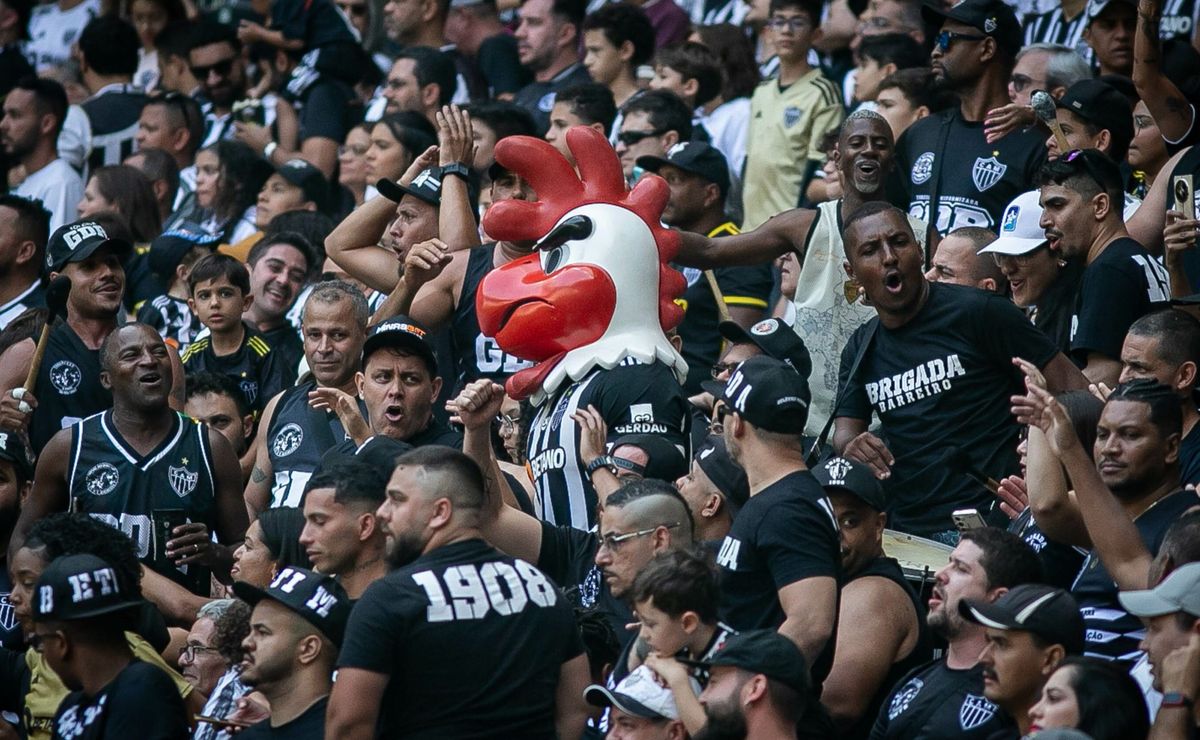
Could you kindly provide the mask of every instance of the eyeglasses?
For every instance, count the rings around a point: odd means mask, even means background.
[[[957,41],[981,41],[989,37],[982,35],[958,33],[950,31],[941,31],[935,38],[935,42],[938,49],[943,52],[947,51],[952,44]]]
[[[660,528],[672,529],[681,526],[679,522],[671,524],[663,524],[648,528],[627,533],[619,534],[608,533],[600,537],[600,547],[606,548],[611,552],[616,552],[622,543],[637,538],[645,536],[654,532]]]
[[[360,17],[362,16],[366,16],[368,12],[368,6],[365,4],[361,4],[337,3],[337,7],[349,15]]]
[[[1010,76],[1010,82],[1015,92],[1022,92],[1031,85],[1035,83],[1041,85],[1045,85],[1045,80],[1037,80],[1021,73],[1015,73]]]
[[[1033,260],[1034,256],[1039,254],[1048,247],[1048,241],[1026,253],[1018,255],[1011,255],[993,254],[992,256],[994,261],[997,266],[1002,268],[1008,261],[1012,261],[1018,264],[1027,264]]]
[[[211,64],[203,66],[197,65],[191,65],[190,70],[197,80],[203,81],[207,79],[211,73],[215,72],[218,77],[224,78],[229,76],[236,60],[234,56]]]
[[[501,414],[495,417],[495,422],[498,426],[500,435],[507,435],[515,432],[520,422],[520,418]]]
[[[369,149],[369,146],[363,145],[343,145],[338,147],[338,155],[343,156],[347,154],[352,154],[359,157],[363,157]]]
[[[617,137],[618,141],[629,147],[633,146],[648,138],[660,136],[666,132],[659,130],[651,131],[625,131],[618,133]]]
[[[767,26],[773,30],[780,31],[798,32],[811,27],[811,22],[805,18],[795,16],[791,17],[773,16],[767,22]]]
[[[186,658],[190,663],[196,660],[197,653],[218,652],[216,648],[209,647],[191,644],[187,644],[179,649],[179,660]]]

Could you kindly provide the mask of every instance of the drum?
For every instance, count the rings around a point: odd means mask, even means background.
[[[906,578],[910,581],[917,592],[922,594],[932,582],[935,573],[945,565],[953,548],[944,544],[917,536],[885,528],[883,536],[883,548],[886,555],[897,560]]]

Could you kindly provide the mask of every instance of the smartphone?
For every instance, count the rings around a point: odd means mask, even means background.
[[[1192,174],[1173,176],[1172,186],[1173,200],[1173,209],[1183,214],[1184,219],[1191,220],[1196,218],[1194,194],[1194,183]]]
[[[198,714],[194,717],[197,722],[202,722],[220,726],[239,728],[246,728],[251,726],[250,723],[229,719],[225,719],[207,716]]]
[[[952,517],[955,527],[961,532],[966,532],[976,529],[983,528],[987,526],[983,518],[977,509],[971,508],[952,511]]]
[[[152,512],[153,534],[153,559],[157,562],[170,563],[166,553],[167,549],[167,543],[175,537],[173,533],[175,528],[187,523],[187,512],[183,509],[157,509]]]

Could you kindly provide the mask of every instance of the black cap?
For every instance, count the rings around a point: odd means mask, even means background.
[[[406,315],[398,315],[375,326],[370,332],[363,346],[362,364],[364,368],[370,355],[380,348],[395,347],[408,349],[425,361],[431,377],[436,377],[438,373],[438,365],[436,355],[427,340],[427,331]]]
[[[785,362],[806,379],[811,375],[812,367],[811,356],[804,343],[794,329],[779,318],[769,318],[757,322],[748,331],[733,321],[724,321],[719,324],[719,330],[723,338],[734,343],[752,343],[769,356]]]
[[[314,203],[319,211],[324,209],[328,198],[329,188],[328,182],[321,170],[305,160],[298,158],[289,160],[277,168],[276,172],[291,184],[302,189],[305,199]]]
[[[161,234],[151,242],[147,259],[150,270],[166,283],[173,277],[176,269],[186,255],[195,247],[206,247],[214,251],[220,243],[220,238],[207,233],[199,225],[189,222],[184,222],[174,229]]]
[[[52,234],[48,242],[46,252],[46,269],[53,272],[59,272],[66,264],[85,260],[101,247],[110,246],[123,261],[132,250],[132,244],[124,239],[110,238],[106,230],[99,223],[89,220],[80,220],[60,227]]]
[[[940,27],[945,20],[953,20],[969,26],[995,39],[999,47],[1014,55],[1023,47],[1023,33],[1021,25],[1011,7],[1003,0],[963,0],[947,9],[941,0],[928,0],[922,7],[922,17],[928,24]]]
[[[24,482],[32,479],[33,469],[26,446],[21,435],[7,431],[0,431],[0,460],[7,460],[12,462],[19,478]]]
[[[730,176],[728,164],[725,157],[718,149],[705,142],[688,141],[677,143],[669,149],[665,158],[656,156],[644,156],[637,158],[636,165],[648,171],[656,173],[665,165],[673,166],[691,174],[696,175],[718,186],[723,197],[727,194],[730,187]]]
[[[713,435],[707,438],[696,453],[694,459],[704,473],[731,506],[731,511],[735,512],[749,500],[749,485],[745,470],[732,459],[728,452],[724,441],[721,437]]]
[[[361,445],[351,450],[347,451],[340,449],[340,445],[330,449],[322,456],[321,467],[326,469],[336,462],[351,459],[359,460],[372,467],[386,471],[389,475],[395,466],[395,459],[400,455],[413,449],[412,445],[383,435],[376,435],[369,438]]]
[[[613,442],[610,449],[614,452],[621,446],[633,446],[643,451],[647,457],[647,463],[643,466],[624,459],[615,458],[617,466],[634,470],[645,478],[673,482],[687,473],[688,463],[683,453],[672,443],[663,437],[651,434],[636,433],[619,436]]]
[[[442,180],[441,169],[435,166],[422,170],[409,185],[405,186],[387,179],[381,179],[377,182],[376,187],[380,194],[392,201],[398,203],[407,194],[435,207],[440,207]]]
[[[39,621],[69,621],[99,616],[138,607],[141,602],[121,592],[121,586],[114,569],[109,563],[94,555],[83,553],[56,558],[43,572],[37,583],[36,595],[33,601],[33,618]]]
[[[1029,631],[1050,644],[1061,644],[1068,654],[1081,654],[1084,648],[1085,627],[1078,605],[1071,595],[1064,590],[1041,584],[1024,584],[1012,588],[994,602],[966,599],[960,601],[959,610],[964,619],[993,629]]]
[[[703,389],[711,393],[752,425],[766,431],[788,434],[802,434],[806,425],[811,395],[807,381],[798,374],[787,364],[770,356],[761,355],[747,358],[737,367],[723,386],[718,381],[707,381],[701,384]]]
[[[272,599],[294,612],[318,629],[331,641],[340,647],[353,604],[341,585],[331,576],[296,567],[286,567],[277,574],[266,589],[260,589],[245,582],[235,582],[232,588],[238,597],[253,606],[264,599]]]
[[[797,646],[792,641],[773,630],[760,629],[742,632],[729,636],[721,647],[706,661],[680,660],[683,662],[708,668],[719,666],[735,667],[756,674],[762,674],[785,685],[802,694],[807,694],[810,686],[807,662]]]
[[[1135,0],[1088,0],[1086,7],[1086,15],[1089,22],[1100,15],[1109,5],[1118,2],[1122,2],[1136,9],[1137,4]]]
[[[1106,82],[1098,79],[1085,79],[1075,83],[1068,88],[1062,98],[1056,101],[1056,107],[1068,110],[1089,122],[1098,129],[1109,130],[1113,140],[1115,150],[1127,148],[1134,135],[1132,106],[1127,97],[1114,87]]]
[[[866,465],[843,457],[835,457],[819,465],[812,470],[813,475],[824,488],[843,490],[857,497],[873,509],[883,512],[886,508],[886,498],[881,483]]]

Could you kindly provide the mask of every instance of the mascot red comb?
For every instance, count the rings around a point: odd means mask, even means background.
[[[546,141],[527,137],[507,137],[496,146],[496,161],[525,178],[538,194],[538,202],[502,201],[493,205],[484,218],[485,231],[495,239],[538,242],[535,253],[495,269],[483,279],[476,296],[476,312],[483,334],[493,337],[504,351],[536,364],[510,377],[505,388],[511,397],[531,400],[539,409],[528,433],[528,455],[545,520],[586,528],[594,521],[595,496],[590,477],[578,457],[578,430],[570,415],[591,405],[598,409],[608,425],[610,442],[624,434],[664,435],[682,451],[687,449],[688,405],[680,386],[688,366],[664,334],[680,322],[684,312],[673,302],[687,286],[683,277],[668,264],[678,249],[678,235],[659,224],[669,193],[664,180],[648,174],[631,191],[626,187],[619,160],[605,137],[591,128],[575,127],[567,131],[566,142],[578,165],[578,171]]]

